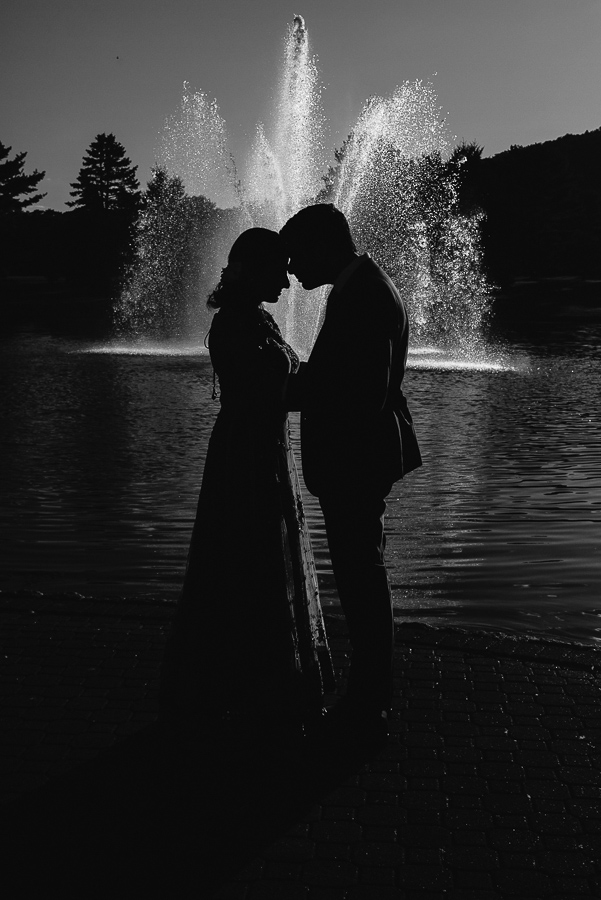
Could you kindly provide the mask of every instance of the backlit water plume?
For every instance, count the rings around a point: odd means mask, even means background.
[[[482,350],[481,330],[490,294],[480,268],[478,217],[458,214],[458,166],[449,163],[449,137],[431,84],[419,82],[401,84],[389,97],[369,99],[337,156],[337,165],[327,173],[323,134],[325,125],[318,71],[303,18],[296,15],[286,34],[280,83],[271,124],[259,124],[245,159],[238,166],[229,148],[227,129],[216,102],[185,86],[179,111],[167,121],[160,145],[161,170],[154,177],[162,180],[139,219],[136,243],[136,260],[115,314],[121,334],[141,338],[197,339],[199,345],[211,322],[203,301],[218,278],[232,242],[241,231],[255,224],[279,230],[290,215],[311,202],[332,201],[346,213],[360,249],[369,251],[394,279],[407,303],[414,344],[431,345],[468,357]],[[287,338],[305,358],[318,330],[327,290],[306,292],[292,279],[293,285],[276,308],[276,316]],[[209,197],[219,208],[208,206],[202,198]]]

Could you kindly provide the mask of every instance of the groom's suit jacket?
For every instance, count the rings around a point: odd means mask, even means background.
[[[290,380],[289,409],[301,409],[301,448],[303,475],[308,490],[316,496],[362,487],[388,493],[393,483],[421,464],[421,457],[410,413],[401,388],[406,366],[408,343],[408,320],[401,297],[389,277],[368,255],[361,257],[340,289],[335,285],[328,298],[324,321],[308,360]]]

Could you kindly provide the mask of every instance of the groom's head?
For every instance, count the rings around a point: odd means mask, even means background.
[[[306,289],[310,290],[324,284],[334,283],[338,274],[353,259],[356,249],[347,220],[343,213],[332,204],[317,204],[303,208],[288,220],[281,230],[280,234],[288,250],[290,260],[287,270],[298,279]]]

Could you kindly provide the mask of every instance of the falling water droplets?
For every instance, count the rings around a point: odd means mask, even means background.
[[[367,102],[345,145],[333,192],[333,201],[345,212],[358,243],[370,252],[393,278],[406,302],[415,343],[434,342],[461,353],[473,352],[482,344],[481,327],[490,295],[480,267],[478,215],[460,216],[457,209],[457,170],[447,165],[449,139],[433,87],[430,83],[416,82],[403,83],[389,98],[375,97]]]
[[[210,197],[219,206],[225,208],[238,205],[239,201],[236,190],[236,173],[234,161],[228,147],[226,123],[221,116],[216,100],[211,100],[201,91],[191,93],[188,83],[184,81],[184,91],[179,110],[167,120],[160,144],[160,161],[170,174],[181,178],[188,194],[195,196],[201,195]]]
[[[392,277],[405,300],[411,324],[413,349],[429,345],[452,351],[458,358],[473,358],[486,352],[481,332],[491,293],[481,272],[478,215],[461,215],[458,206],[458,166],[448,165],[450,140],[432,83],[404,82],[388,97],[369,98],[339,155],[337,173],[325,183],[324,119],[318,70],[303,17],[296,14],[284,40],[282,69],[272,123],[259,125],[240,174],[229,148],[226,126],[215,101],[185,85],[180,107],[166,123],[159,154],[172,188],[164,203],[144,211],[138,224],[136,264],[123,293],[116,316],[122,332],[155,337],[180,335],[184,340],[195,332],[200,344],[209,324],[203,301],[225,262],[229,246],[241,231],[255,224],[278,230],[291,215],[317,198],[334,201],[347,215],[359,248],[370,252]],[[274,311],[287,339],[306,359],[323,316],[326,290],[306,292],[294,280]],[[201,197],[208,197],[221,208],[207,218]],[[186,199],[180,198],[178,184],[185,189]]]

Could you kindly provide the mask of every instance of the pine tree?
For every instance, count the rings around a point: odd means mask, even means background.
[[[91,210],[135,210],[140,204],[140,186],[136,176],[137,166],[133,166],[130,159],[125,155],[125,148],[116,139],[114,135],[102,133],[96,136],[83,159],[83,163],[76,181],[70,185],[73,189],[69,194],[75,198],[66,205]]]
[[[30,175],[24,174],[24,163],[27,152],[15,154],[13,160],[9,159],[12,148],[6,146],[0,141],[0,214],[20,212],[41,200],[47,194],[41,193],[30,196],[36,189],[38,184],[45,177],[45,172],[36,170]]]

